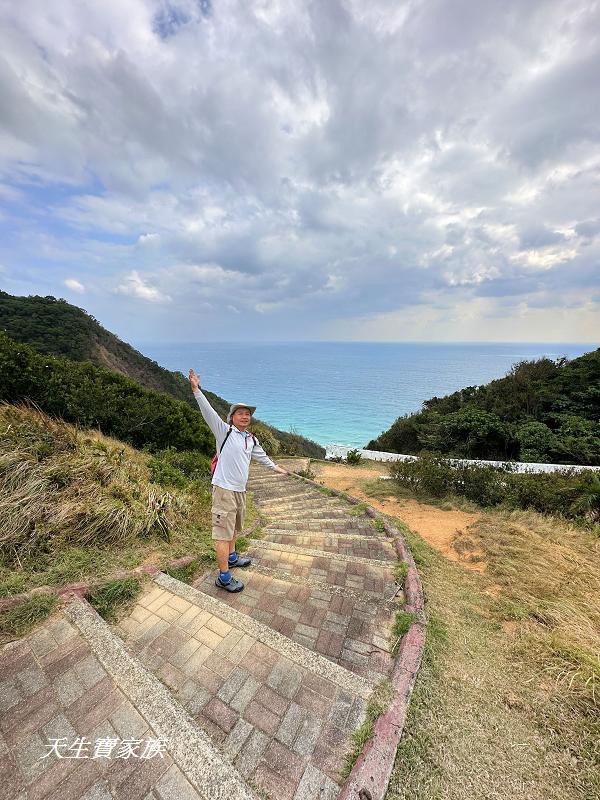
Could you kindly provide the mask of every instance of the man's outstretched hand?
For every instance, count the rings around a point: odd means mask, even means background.
[[[199,376],[195,373],[193,369],[189,369],[188,377],[191,385],[192,391],[197,391],[200,387],[200,380]]]
[[[289,474],[288,471],[279,465],[276,465],[275,469],[274,471],[280,474]]]

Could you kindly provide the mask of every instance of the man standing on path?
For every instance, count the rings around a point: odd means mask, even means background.
[[[205,421],[215,436],[218,452],[218,459],[212,480],[212,537],[215,542],[219,574],[215,582],[216,586],[226,591],[237,592],[243,590],[245,584],[231,576],[230,567],[249,567],[251,559],[237,555],[235,544],[237,536],[241,534],[245,515],[246,489],[251,457],[281,474],[288,474],[285,469],[275,464],[267,455],[254,436],[247,431],[256,407],[239,403],[231,405],[226,425],[200,390],[200,378],[191,368],[189,378],[193,393]]]

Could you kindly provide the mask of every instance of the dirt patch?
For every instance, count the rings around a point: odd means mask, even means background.
[[[376,461],[353,466],[338,464],[312,463],[311,468],[316,474],[315,480],[330,488],[346,492],[368,503],[382,512],[399,518],[409,527],[450,560],[458,562],[470,569],[482,572],[485,568],[483,553],[469,533],[469,528],[481,519],[481,515],[457,510],[446,510],[411,499],[402,499],[391,495],[377,499],[365,493],[363,486],[366,482],[387,474],[387,466]]]

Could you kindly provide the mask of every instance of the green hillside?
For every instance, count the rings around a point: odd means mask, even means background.
[[[12,340],[29,345],[38,353],[65,358],[78,362],[86,362],[126,377],[147,389],[171,396],[189,405],[197,412],[197,407],[186,378],[180,373],[165,369],[104,328],[87,312],[60,299],[38,296],[16,297],[0,291],[0,327]],[[259,427],[262,436],[274,436],[280,446],[280,452],[324,458],[324,448],[302,436],[282,431],[262,423]],[[229,402],[207,390],[205,393],[213,406],[224,418],[227,414]]]
[[[453,457],[590,465],[600,465],[600,349],[571,360],[561,359],[554,361],[547,358],[517,363],[506,376],[482,386],[471,386],[441,398],[435,397],[425,402],[421,411],[398,418],[389,429],[367,445],[368,449],[409,454],[431,453]]]

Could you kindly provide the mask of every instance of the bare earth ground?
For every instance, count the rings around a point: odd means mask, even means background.
[[[333,463],[313,463],[311,467],[316,476],[316,480],[331,488],[347,492],[358,498],[366,501],[384,513],[401,518],[411,530],[415,531],[437,550],[450,560],[460,562],[467,568],[484,572],[485,566],[482,560],[477,560],[482,556],[471,551],[466,556],[464,551],[458,551],[454,545],[455,540],[467,533],[469,527],[480,520],[481,515],[477,513],[467,513],[456,509],[446,510],[419,502],[413,499],[399,499],[392,495],[376,499],[366,494],[362,487],[363,482],[374,480],[383,475],[387,475],[387,465],[377,462],[368,462],[355,466]]]
[[[428,622],[426,648],[385,800],[594,800],[600,796],[600,779],[597,754],[600,726],[586,725],[562,685],[540,667],[531,648],[532,628],[544,629],[530,620],[507,623],[498,610],[498,603],[519,599],[522,585],[519,558],[514,551],[516,524],[523,521],[492,514],[446,510],[408,498],[390,496],[375,479],[388,471],[385,465],[375,462],[352,466],[311,462],[317,481],[357,497],[404,523],[415,533],[405,533],[424,584]],[[515,583],[496,584],[497,547],[516,568]],[[466,560],[485,533],[495,561],[484,565]],[[539,518],[527,524],[526,551],[541,531]],[[467,550],[459,547],[466,539],[469,543]]]

